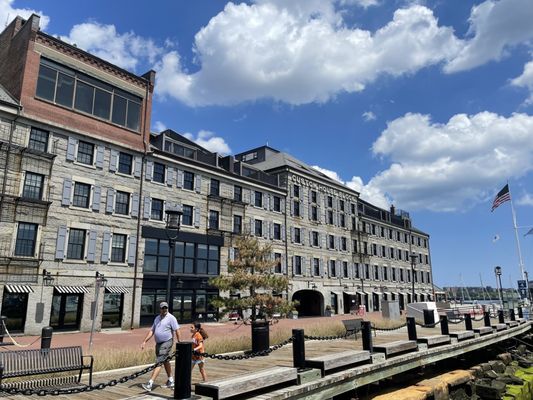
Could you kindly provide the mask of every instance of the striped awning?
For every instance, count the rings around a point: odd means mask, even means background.
[[[58,293],[65,294],[76,294],[89,293],[89,289],[83,286],[54,286],[54,288]]]
[[[111,293],[122,293],[127,294],[125,293],[130,293],[128,289],[126,287],[122,286],[106,286],[105,288],[106,292]]]
[[[4,286],[9,293],[34,293],[34,291],[31,286],[27,285],[20,285],[8,284]]]

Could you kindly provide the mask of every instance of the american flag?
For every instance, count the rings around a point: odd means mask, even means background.
[[[493,211],[504,202],[511,200],[508,183],[498,192],[493,202],[491,212]]]

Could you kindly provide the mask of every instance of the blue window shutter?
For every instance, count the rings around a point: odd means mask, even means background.
[[[63,185],[62,200],[62,205],[69,206],[71,203],[72,179],[66,178],[64,181]]]
[[[117,150],[111,149],[110,160],[109,170],[112,172],[116,172],[117,168],[118,158],[119,153]]]
[[[177,187],[179,188],[183,188],[184,178],[184,174],[183,170],[179,170],[178,168],[177,175]]]
[[[306,244],[306,232],[305,228],[301,228],[301,244],[304,245]]]
[[[293,271],[292,275],[294,276],[296,275],[295,270],[295,261],[296,257],[294,256],[292,256],[292,273]]]
[[[87,252],[87,261],[90,262],[95,262],[96,244],[97,231],[93,230],[92,230],[90,231],[89,232],[89,236]]]
[[[324,265],[323,260],[324,259],[320,258],[319,263],[319,272],[320,276],[324,277]]]
[[[128,256],[127,263],[131,265],[135,264],[136,254],[137,236],[135,235],[130,235],[129,237],[128,252]]]
[[[174,184],[175,177],[174,176],[174,168],[170,167],[167,167],[166,184],[169,186],[173,186]]]
[[[132,196],[131,217],[138,217],[139,215],[139,208],[140,204],[139,203],[140,197],[138,193],[133,193]]]
[[[301,260],[301,275],[303,276],[307,276],[307,262],[306,264],[307,259],[306,257],[302,257]]]
[[[69,161],[74,161],[75,159],[75,152],[76,146],[78,141],[74,138],[69,136],[68,141],[66,159]]]
[[[234,261],[235,259],[235,249],[232,247],[230,247],[229,250],[229,259],[230,261]]]
[[[285,225],[281,225],[281,238],[284,242],[286,239],[286,234]]]
[[[101,145],[97,145],[99,146],[96,146],[96,160],[95,165],[96,167],[101,169],[103,168],[104,160],[104,153],[105,147]]]
[[[153,161],[148,160],[146,163],[145,179],[151,181],[153,178],[153,168],[154,166]]]
[[[56,243],[56,250],[55,259],[64,259],[65,253],[65,246],[67,231],[67,227],[63,225],[58,228],[58,231]]]
[[[107,189],[106,208],[106,212],[109,213],[113,213],[114,211],[114,196],[115,192],[113,188],[109,188]]]
[[[251,193],[250,189],[243,189],[243,202],[244,202],[249,204],[251,200]]]
[[[109,232],[104,232],[103,238],[102,251],[101,262],[106,264],[109,260],[109,255],[111,239],[111,233]]]
[[[101,187],[99,186],[94,186],[93,189],[93,196],[92,207],[93,211],[98,211],[100,210],[101,194]]]
[[[145,196],[143,202],[144,202],[143,213],[143,218],[145,219],[149,219],[151,214],[151,197],[147,196]]]
[[[142,157],[140,156],[135,156],[134,159],[134,175],[135,177],[139,177],[141,176],[142,162]]]
[[[249,220],[250,230],[250,234],[251,236],[255,236],[255,221],[253,217],[250,217]]]
[[[195,190],[197,193],[201,193],[201,191],[202,179],[200,174],[195,174]]]
[[[201,227],[200,226],[200,211],[199,207],[194,207],[194,226],[197,228]]]
[[[282,274],[286,275],[287,273],[287,267],[286,262],[285,255],[282,254],[281,259],[281,266]]]

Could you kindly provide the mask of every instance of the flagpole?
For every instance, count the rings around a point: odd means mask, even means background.
[[[519,239],[518,233],[518,229],[516,219],[516,215],[513,203],[513,199],[511,194],[510,187],[509,188],[509,194],[511,206],[514,230],[515,230],[515,235],[517,248],[519,259],[519,265],[521,273],[522,280],[525,280],[524,266],[522,256]]]

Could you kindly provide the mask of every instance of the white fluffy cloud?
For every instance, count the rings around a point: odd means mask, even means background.
[[[453,58],[445,68],[446,72],[454,72],[473,68],[492,60],[497,60],[504,56],[507,49],[512,46],[529,41],[533,38],[533,5],[531,0],[488,0],[478,5],[473,7],[471,13],[469,21],[469,34],[471,38],[457,56]]]
[[[455,37],[451,28],[440,26],[432,11],[416,4],[396,11],[391,21],[373,33],[362,29],[350,29],[343,25],[341,15],[334,7],[335,0],[275,1],[261,0],[251,5],[230,3],[203,28],[196,34],[194,47],[200,68],[197,72],[189,73],[185,70],[177,52],[170,52],[157,64],[158,77],[157,94],[173,97],[192,106],[216,104],[232,104],[264,98],[268,98],[297,105],[312,102],[325,102],[340,92],[358,92],[383,74],[398,75],[412,73],[429,65],[437,64],[454,57],[463,44]]]
[[[529,97],[526,101],[527,104],[533,104],[533,60],[525,64],[523,73],[519,76],[511,81],[512,85],[520,87],[524,87],[528,89],[530,93]]]
[[[68,36],[61,38],[69,42],[75,44],[79,47],[97,56],[121,67],[130,70],[135,71],[140,60],[146,60],[149,64],[154,64],[159,56],[163,55],[163,49],[157,46],[153,40],[144,38],[137,35],[133,32],[118,33],[114,25],[105,25],[94,22],[88,22],[73,26]]]
[[[165,131],[167,128],[167,126],[161,121],[155,121],[152,127],[152,130],[158,133]]]
[[[428,115],[408,114],[391,122],[374,143],[372,149],[375,155],[388,159],[391,163],[390,167],[374,176],[368,184],[391,197],[398,206],[407,209],[427,209],[437,211],[454,211],[481,202],[489,200],[508,178],[521,177],[533,169],[533,117],[525,114],[514,114],[508,118],[489,112],[482,112],[471,116],[460,114],[454,116],[445,124],[433,123]]]
[[[377,120],[376,119],[376,115],[371,111],[367,111],[362,114],[363,119],[368,122],[369,121]]]
[[[16,16],[20,16],[25,19],[29,18],[33,13],[37,14],[41,16],[40,23],[40,29],[45,30],[49,22],[49,16],[44,15],[42,11],[37,11],[33,9],[23,8],[14,8],[13,6],[14,0],[0,0],[0,22],[2,25],[5,23],[9,24]]]
[[[526,193],[521,196],[521,198],[520,196],[516,202],[517,205],[528,206],[533,206],[533,194],[528,193]]]
[[[218,137],[212,132],[203,130],[198,133],[196,137],[190,133],[185,133],[184,136],[189,139],[193,141],[199,145],[212,152],[216,152],[222,155],[226,155],[231,153],[231,150],[229,146],[222,137]]]
[[[350,5],[354,4],[366,9],[373,6],[377,6],[381,3],[377,0],[339,0],[340,5]]]

